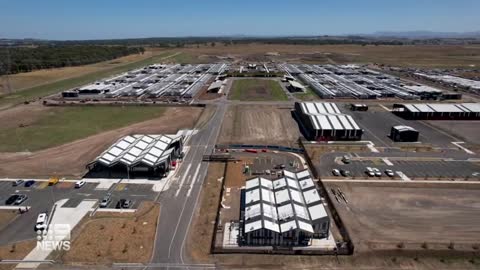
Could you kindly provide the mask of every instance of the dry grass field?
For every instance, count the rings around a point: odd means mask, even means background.
[[[218,142],[219,144],[232,143],[257,144],[276,144],[288,146],[295,144],[300,135],[298,125],[291,115],[291,108],[286,107],[270,106],[237,105],[231,105],[225,115]]]
[[[480,46],[476,45],[462,46],[441,45],[435,46],[420,45],[414,46],[389,46],[385,45],[375,46],[347,45],[278,45],[256,44],[245,44],[225,46],[218,44],[214,47],[208,46],[194,47],[181,49],[184,54],[188,54],[192,58],[222,59],[226,57],[238,62],[245,61],[268,61],[273,60],[277,62],[287,61],[294,62],[333,64],[354,63],[374,63],[398,66],[427,67],[425,68],[438,67],[471,67],[471,65],[480,66]],[[266,52],[277,52],[279,56],[266,56]]]
[[[103,62],[87,65],[71,67],[58,68],[39,70],[30,72],[14,74],[9,76],[9,79],[11,87],[14,91],[18,91],[38,85],[51,83],[60,80],[76,77],[87,74],[103,71],[150,58],[150,57],[164,53],[165,49],[147,49],[144,54],[136,54],[123,57]],[[5,85],[0,85],[0,93],[5,93]],[[0,81],[3,81],[3,77],[0,77]]]
[[[98,213],[93,217],[86,218],[79,226],[78,232],[74,232],[72,245],[70,250],[62,254],[60,258],[55,258],[67,264],[78,263],[107,264],[125,262],[145,263],[149,262],[152,252],[155,235],[157,221],[160,211],[160,205],[152,202],[144,202],[140,206],[136,213]]]
[[[19,242],[12,244],[0,246],[0,260],[21,260],[27,255],[35,248],[36,244],[36,240],[27,240],[25,241]],[[0,270],[6,270],[15,268],[16,264],[0,264]]]
[[[329,188],[340,188],[346,197],[348,204],[335,202],[335,206],[350,233],[356,247],[356,252],[364,252],[372,250],[395,250],[402,249],[425,250],[463,250],[474,252],[480,250],[480,218],[477,214],[480,210],[478,199],[480,195],[480,189],[473,186],[465,187],[423,185],[407,186],[400,183],[393,185],[353,183],[328,183]]]
[[[137,123],[124,127],[107,131],[71,142],[43,150],[31,153],[0,153],[0,161],[3,165],[0,168],[0,174],[3,177],[48,177],[53,174],[57,175],[79,177],[84,175],[86,164],[91,161],[121,136],[144,133],[151,134],[167,134],[176,133],[179,129],[192,128],[196,123],[202,113],[203,109],[198,107],[168,107],[162,116],[150,120]],[[20,117],[24,119],[26,115]]]

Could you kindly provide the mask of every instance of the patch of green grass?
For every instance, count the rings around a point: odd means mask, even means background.
[[[278,82],[274,80],[262,79],[240,79],[234,81],[231,89],[229,98],[233,100],[252,101],[284,101],[288,100],[288,97]]]
[[[100,133],[104,131],[116,129],[121,127],[159,117],[165,112],[165,108],[160,107],[130,106],[121,107],[101,106],[84,106],[80,107],[53,107],[43,112],[35,122],[25,127],[19,127],[3,129],[0,126],[0,152],[34,151],[59,145]]]
[[[170,55],[172,55],[176,52],[169,51],[141,60],[98,72],[91,73],[77,77],[62,80],[47,84],[37,86],[8,95],[2,96],[0,98],[0,108],[4,108],[22,103],[22,102],[31,100],[56,93],[76,87],[113,75],[152,64],[157,63]]]

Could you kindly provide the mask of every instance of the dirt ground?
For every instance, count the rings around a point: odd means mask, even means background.
[[[467,142],[474,144],[480,145],[480,140],[479,123],[476,121],[462,121],[457,120],[453,121],[427,121],[427,123],[445,132],[452,134],[456,137],[460,138]]]
[[[328,187],[339,187],[345,195],[348,201],[347,205],[335,202],[335,206],[339,212],[348,229],[356,247],[357,252],[367,251],[371,249],[397,249],[398,244],[410,249],[421,249],[424,243],[432,249],[447,249],[449,244],[453,243],[459,249],[474,251],[476,245],[480,249],[480,218],[478,214],[480,210],[478,199],[480,195],[480,189],[475,187],[465,188],[443,188],[430,185],[416,186],[385,186],[373,184],[366,186],[362,183],[329,183]]]
[[[46,177],[53,175],[69,177],[80,177],[84,175],[86,165],[93,160],[111,144],[121,137],[130,134],[137,134],[141,133],[154,134],[175,134],[179,129],[192,128],[197,121],[202,111],[202,108],[196,107],[169,107],[164,115],[158,118],[92,136],[66,144],[32,153],[0,153],[0,175],[3,177]]]
[[[61,257],[54,259],[65,264],[79,263],[110,264],[114,262],[125,262],[146,263],[150,260],[153,248],[157,221],[160,211],[160,205],[152,202],[146,202],[141,205],[136,213],[98,213],[93,217],[89,217],[82,221],[78,230],[73,232],[73,239],[71,250],[61,255]]]
[[[108,69],[129,63],[145,59],[164,51],[157,48],[146,50],[144,54],[136,54],[123,57],[103,62],[88,65],[72,67],[58,68],[39,70],[31,72],[9,75],[10,87],[16,91],[42,84],[45,84],[60,80],[79,76]],[[0,93],[4,93],[4,86],[0,84]],[[0,81],[3,81],[3,76],[0,77]]]
[[[218,142],[220,144],[232,143],[255,144],[272,144],[290,146],[296,145],[296,142],[301,134],[300,133],[298,125],[291,115],[292,108],[276,106],[266,106],[242,105],[231,105],[228,110],[223,121],[220,136]]]
[[[36,244],[36,240],[28,240],[26,241],[18,242],[14,244],[4,245],[6,246],[0,246],[0,260],[20,260],[24,258],[27,254],[29,254],[32,249],[35,248]],[[13,268],[17,265],[15,264],[0,264],[0,270],[14,269]]]

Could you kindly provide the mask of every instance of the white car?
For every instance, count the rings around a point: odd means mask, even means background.
[[[390,177],[394,177],[394,172],[392,170],[388,169],[386,171],[385,169],[385,174]]]
[[[332,172],[333,175],[336,176],[340,176],[340,171],[337,169],[333,169]]]
[[[365,173],[370,177],[374,177],[375,175],[375,174],[372,168],[368,167],[367,166]]]
[[[382,175],[381,171],[377,168],[372,168],[373,172],[375,176],[380,177]]]
[[[79,188],[83,187],[86,183],[86,181],[84,180],[79,180],[81,181],[77,181],[75,184],[75,188]]]
[[[42,230],[43,232],[43,230],[47,229],[48,223],[48,214],[45,212],[38,214],[37,221],[35,227],[35,231]]]

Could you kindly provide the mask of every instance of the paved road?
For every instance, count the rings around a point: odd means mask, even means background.
[[[187,145],[189,149],[176,175],[171,187],[167,190],[161,193],[159,199],[161,206],[161,212],[157,229],[154,253],[152,257],[152,266],[147,269],[165,268],[165,264],[172,265],[180,264],[188,267],[185,255],[185,245],[188,234],[188,231],[197,207],[202,184],[207,173],[208,163],[202,161],[203,155],[211,153],[214,148],[220,129],[227,107],[226,102],[224,100],[217,103],[216,111],[212,117],[206,125],[200,128],[199,132],[191,137]],[[154,266],[159,264],[164,266]]]

